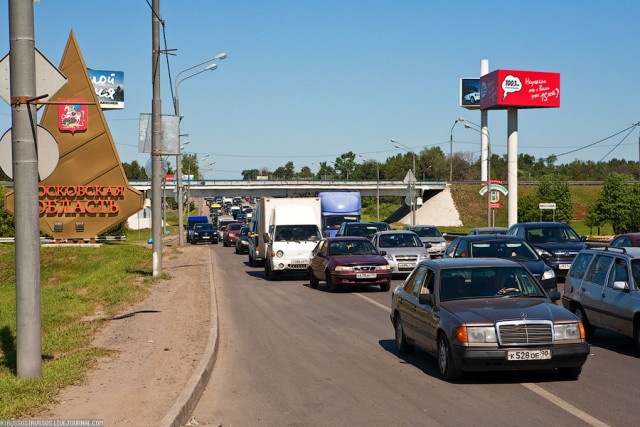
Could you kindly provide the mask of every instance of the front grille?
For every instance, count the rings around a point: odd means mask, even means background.
[[[498,337],[500,345],[505,346],[517,346],[540,345],[553,344],[553,330],[551,321],[535,320],[518,320],[516,321],[510,321],[498,322],[496,325],[498,333]]]
[[[306,261],[302,260],[292,260],[289,265],[290,270],[291,269],[298,270],[304,270],[308,267],[308,263]]]
[[[396,255],[395,258],[399,261],[416,261],[418,257],[416,256],[418,255]]]
[[[378,267],[374,265],[372,266],[354,266],[354,270],[357,271],[375,271],[377,268]]]

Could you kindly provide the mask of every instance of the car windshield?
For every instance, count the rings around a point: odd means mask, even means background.
[[[318,228],[316,225],[282,225],[275,228],[275,241],[318,241],[322,239]]]
[[[240,230],[243,226],[242,224],[238,223],[232,223],[231,225],[230,223],[227,229],[231,231],[236,231]]]
[[[547,227],[527,228],[527,240],[533,243],[543,243],[566,242],[579,242],[580,239],[576,233],[570,227]]]
[[[334,229],[338,230],[343,222],[356,221],[359,219],[355,216],[335,215],[331,215],[323,217],[323,229]]]
[[[384,234],[380,235],[378,247],[382,248],[410,247],[421,247],[425,246],[415,234],[405,233],[396,233],[394,234]]]
[[[373,225],[359,224],[354,224],[346,227],[346,235],[351,236],[360,236],[370,238],[377,232],[379,231],[377,226]]]
[[[366,240],[339,240],[330,242],[328,253],[330,255],[378,255],[378,252],[371,242]]]
[[[463,299],[517,297],[545,297],[544,293],[524,267],[464,267],[442,270],[440,274],[440,301],[447,301]]]
[[[442,235],[439,230],[435,227],[413,227],[412,226],[411,231],[415,232],[418,236],[423,237],[441,237]]]
[[[489,241],[485,242],[471,242],[471,257],[488,258],[496,258],[511,259],[517,261],[537,261],[539,258],[534,250],[529,245],[524,242],[518,241]]]
[[[215,229],[213,225],[214,224],[206,223],[199,223],[194,225],[194,230],[203,231],[214,231]]]

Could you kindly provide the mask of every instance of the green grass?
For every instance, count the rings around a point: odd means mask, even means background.
[[[15,253],[13,245],[0,245],[0,403],[0,419],[20,417],[32,414],[51,401],[60,388],[83,380],[86,371],[93,366],[99,356],[106,354],[106,350],[93,348],[91,344],[94,336],[106,321],[128,305],[143,298],[148,292],[148,286],[158,280],[152,277],[151,254],[150,249],[140,244],[117,243],[104,245],[100,248],[54,247],[41,248],[41,279],[43,378],[39,380],[25,380],[16,378],[16,355],[15,342],[16,336]]]

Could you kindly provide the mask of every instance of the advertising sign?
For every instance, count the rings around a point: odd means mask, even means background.
[[[460,78],[460,106],[464,108],[471,109],[480,109],[480,78]]]
[[[481,96],[480,109],[484,110],[489,109],[524,108],[558,108],[560,104],[560,73],[528,71],[504,70],[496,70],[480,78],[480,92]]]
[[[97,70],[87,69],[88,73],[100,104],[103,110],[110,109],[124,109],[124,72],[120,71],[113,71]]]

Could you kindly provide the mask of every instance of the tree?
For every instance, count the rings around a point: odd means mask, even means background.
[[[574,209],[571,197],[571,192],[570,187],[566,179],[557,175],[548,175],[542,178],[540,185],[537,190],[537,196],[539,203],[556,203],[555,213],[551,211],[542,212],[542,220],[552,220],[554,215],[556,220],[561,222],[568,223],[573,219]]]
[[[349,174],[354,170],[355,166],[355,159],[356,155],[350,151],[347,153],[343,154],[335,160],[334,164],[335,168],[339,175],[339,178],[344,179],[349,179]]]
[[[602,191],[595,204],[593,217],[599,219],[604,222],[609,222],[612,226],[615,234],[625,233],[634,230],[631,228],[636,220],[631,218],[633,206],[638,204],[638,200],[634,201],[637,196],[638,192],[630,186],[631,176],[613,173],[605,179]]]
[[[335,174],[335,172],[334,168],[327,164],[327,162],[320,162],[319,166],[320,166],[318,173],[316,174],[316,178],[319,179],[324,180],[328,180],[332,179]]]
[[[184,176],[184,174],[193,176],[196,180],[199,176],[199,169],[198,165],[197,154],[182,154],[182,172]]]
[[[127,179],[149,179],[145,172],[143,167],[140,166],[138,162],[135,160],[130,164],[126,163],[126,162],[122,164]]]
[[[249,180],[256,179],[256,177],[261,173],[256,169],[249,169],[247,170],[243,170],[241,173],[244,181],[245,180]]]
[[[4,199],[6,188],[0,185],[0,237],[15,237],[15,224],[14,217],[10,213],[5,210]]]
[[[302,179],[309,179],[313,178],[313,173],[309,167],[310,166],[303,166],[298,174],[298,177]]]
[[[538,198],[536,194],[526,194],[518,197],[518,210],[517,214],[519,222],[531,222],[539,220]]]

